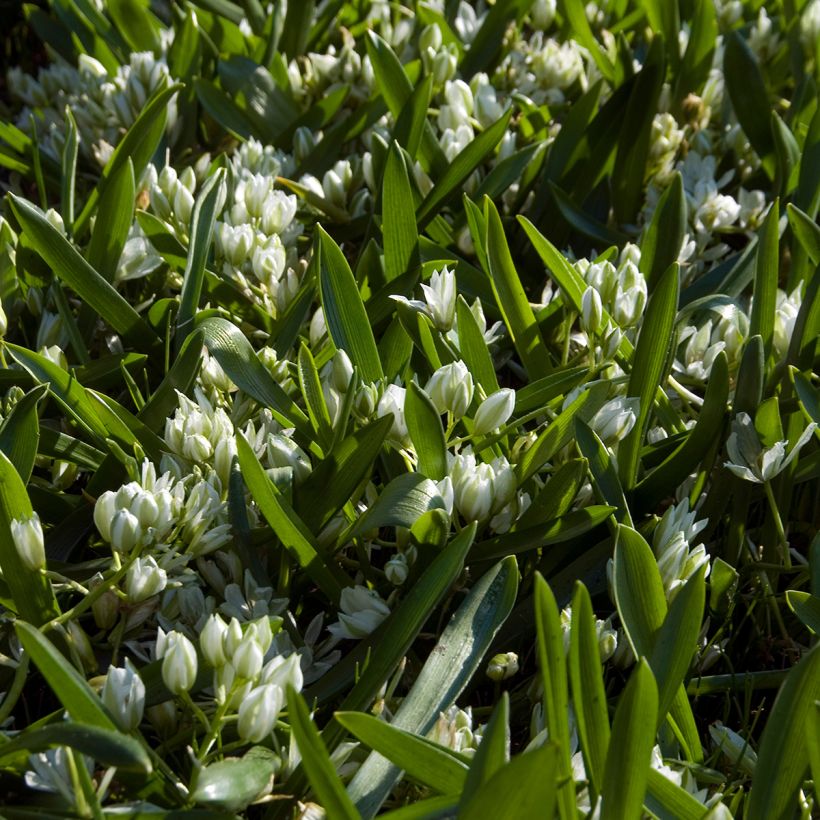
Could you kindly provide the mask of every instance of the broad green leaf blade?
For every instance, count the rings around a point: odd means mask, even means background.
[[[474,585],[450,622],[442,633],[437,645],[430,654],[412,688],[395,714],[393,725],[423,735],[430,731],[439,713],[455,701],[474,674],[496,633],[512,609],[518,587],[518,570],[514,558],[507,558],[488,572]],[[381,756],[371,754],[362,765],[347,788],[363,817],[373,817],[392,789],[400,774],[398,769]]]
[[[307,346],[303,341],[299,349],[297,361],[299,383],[311,421],[323,448],[328,447],[333,440],[333,432],[331,419],[322,387],[320,376],[313,357]]]
[[[243,809],[267,791],[280,764],[279,758],[263,747],[254,747],[241,758],[229,757],[204,767],[199,774],[191,799],[197,804],[214,806],[234,811]]]
[[[444,502],[435,483],[417,473],[406,473],[398,476],[385,487],[374,504],[356,521],[349,533],[345,536],[345,540],[355,537],[370,529],[389,526],[411,527],[421,515],[433,509],[444,509]]]
[[[0,568],[19,617],[39,626],[60,615],[60,610],[49,581],[44,574],[30,571],[22,561],[12,538],[10,525],[13,520],[32,517],[33,511],[25,486],[16,469],[4,452],[0,451]]]
[[[333,562],[326,562],[314,544],[312,534],[275,489],[251,447],[240,432],[236,438],[238,458],[244,481],[263,515],[286,549],[331,602],[338,604],[342,587],[349,582],[343,571]]]
[[[677,261],[687,228],[687,206],[680,173],[676,172],[671,183],[663,193],[655,209],[650,223],[641,240],[641,251],[640,270],[644,274],[650,293],[670,265]]]
[[[595,490],[601,501],[617,509],[616,519],[622,523],[632,526],[632,518],[616,470],[616,464],[609,451],[598,436],[586,423],[577,418],[575,422],[576,439],[578,448],[581,454],[587,461]]]
[[[675,85],[675,99],[680,104],[690,93],[699,94],[708,77],[713,61],[713,57],[719,32],[716,12],[713,0],[696,0],[688,44],[683,56]]]
[[[812,734],[816,739],[820,726],[820,714],[813,706],[820,698],[820,645],[815,645],[792,669],[779,692],[766,722],[761,739],[746,815],[751,820],[786,820],[795,814],[797,792],[809,768],[809,755],[806,738]]]
[[[357,712],[338,712],[334,715],[337,721],[360,741],[386,757],[414,780],[442,794],[459,794],[463,788],[468,769],[467,764],[456,757],[453,752],[413,733],[397,728],[371,715]]]
[[[820,634],[820,599],[808,592],[796,590],[788,590],[786,593],[786,600],[790,608],[800,620],[812,633],[816,635]]]
[[[638,397],[640,402],[638,417],[632,430],[619,444],[618,455],[619,476],[625,491],[631,491],[637,482],[640,450],[652,416],[653,402],[659,384],[662,384],[669,362],[679,294],[679,271],[677,263],[673,263],[663,275],[649,300],[635,349],[627,394],[631,397]]]
[[[789,221],[791,228],[811,260],[816,265],[820,264],[820,227],[803,211],[792,203],[788,203],[787,210]]]
[[[555,744],[548,743],[532,751],[520,754],[493,776],[458,813],[459,820],[485,820],[490,817],[497,818],[553,817],[559,778],[557,770],[557,750]]]
[[[651,657],[657,636],[667,615],[667,605],[661,575],[651,548],[637,531],[623,525],[618,525],[614,554],[613,587],[617,610],[633,651],[637,657]]]
[[[32,244],[58,277],[73,289],[81,299],[99,313],[100,317],[127,340],[143,350],[147,340],[149,344],[157,342],[157,337],[144,320],[122,296],[87,262],[61,233],[49,223],[44,214],[24,199],[9,194],[13,212]]]
[[[385,438],[392,425],[392,417],[385,417],[366,425],[341,441],[324,460],[319,463],[301,485],[295,489],[294,508],[299,516],[303,518],[314,533],[318,533],[351,498],[355,490],[364,480],[380,451]]]
[[[779,273],[779,211],[778,200],[775,200],[770,207],[765,220],[760,230],[757,250],[755,280],[749,330],[749,336],[760,335],[764,345],[764,357],[768,358],[771,348],[774,329]]]
[[[647,662],[642,658],[638,662],[620,699],[615,714],[603,782],[601,820],[623,820],[623,818],[640,817],[648,782],[651,754],[655,741],[655,717],[658,707],[658,693],[654,678]]]
[[[191,219],[189,247],[183,280],[176,326],[176,344],[178,350],[192,328],[195,313],[199,304],[205,273],[205,266],[211,246],[216,217],[226,197],[226,171],[220,168],[207,179],[195,202]]]
[[[504,691],[495,706],[483,733],[481,743],[471,760],[468,774],[464,783],[461,798],[462,805],[467,805],[481,788],[500,770],[509,762],[510,748],[509,704],[509,693]]]
[[[536,647],[540,674],[543,690],[543,703],[545,723],[550,738],[556,743],[558,770],[562,783],[557,792],[562,820],[571,820],[578,814],[570,751],[568,671],[559,611],[553,592],[540,574],[536,572],[534,592],[536,627]]]
[[[23,621],[16,621],[15,627],[20,642],[35,664],[54,693],[59,699],[73,720],[79,723],[115,732],[117,728],[102,702],[86,681],[58,650],[51,641],[32,625]]]
[[[420,800],[379,816],[384,820],[448,820],[456,814],[458,803],[458,795],[446,795]]]
[[[522,362],[531,380],[547,376],[551,370],[549,355],[533,313],[515,268],[498,211],[492,201],[485,197],[484,203],[487,213],[487,244],[490,275],[497,303]]]
[[[585,3],[581,0],[562,0],[561,7],[564,14],[580,44],[588,50],[601,74],[610,84],[614,83],[615,77],[615,69],[605,51],[595,38],[590,27],[587,17]]]
[[[603,787],[606,763],[610,744],[610,728],[595,620],[588,591],[582,583],[576,582],[572,603],[572,616],[570,638],[569,671],[579,739],[591,787],[598,793]]]
[[[649,661],[657,683],[659,703],[658,712],[658,725],[663,721],[692,663],[700,632],[705,600],[705,570],[701,567],[678,591],[669,608],[668,613],[660,629]]]
[[[385,275],[388,282],[413,269],[419,267],[420,262],[413,196],[403,156],[395,141],[388,152],[384,173],[382,204],[382,233],[384,240],[384,253]]]
[[[48,385],[41,385],[32,389],[15,404],[12,410],[0,425],[0,448],[14,466],[21,478],[24,486],[28,484],[38,451],[40,436],[40,428],[37,410],[39,403],[48,392]]]
[[[243,391],[269,409],[277,420],[284,426],[293,426],[308,437],[312,436],[308,418],[271,376],[257,357],[245,335],[233,323],[221,318],[208,318],[198,326],[203,332],[205,345],[232,381]]]
[[[320,802],[330,817],[353,820],[357,820],[360,816],[337,774],[328,752],[301,696],[292,686],[288,686],[287,697],[291,729],[302,759],[302,763],[310,783]]]
[[[461,76],[471,77],[480,72],[485,71],[490,74],[498,62],[507,29],[511,21],[523,16],[531,4],[528,0],[499,0],[489,8],[481,26],[472,39],[460,67]]]
[[[362,379],[366,382],[376,382],[384,376],[371,326],[354,277],[346,260],[339,247],[319,225],[317,229],[320,239],[321,266],[320,285],[320,296],[329,334],[337,348],[345,350],[355,367],[359,369]]]
[[[117,265],[123,250],[134,217],[135,184],[133,163],[129,157],[111,176],[101,196],[99,208],[86,255],[89,265],[110,283],[114,282]]]
[[[458,327],[459,351],[461,356],[474,378],[488,396],[497,391],[499,387],[492,359],[487,344],[475,318],[463,297],[458,295],[456,310]]]
[[[96,761],[106,766],[115,766],[120,769],[141,771],[149,775],[152,769],[151,761],[144,747],[134,738],[119,732],[93,725],[67,721],[47,725],[40,728],[24,731],[0,746],[0,760],[21,751],[38,752],[57,746],[67,746],[91,757]]]
[[[683,788],[677,785],[654,768],[649,768],[647,790],[644,803],[647,809],[662,820],[704,820],[704,805],[695,797]]]
[[[447,451],[441,418],[431,400],[416,382],[411,382],[407,390],[405,401],[405,416],[408,430],[419,460],[418,471],[425,476],[436,481],[443,479],[447,473]]]

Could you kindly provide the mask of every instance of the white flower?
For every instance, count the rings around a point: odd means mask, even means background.
[[[413,309],[426,314],[438,329],[445,332],[451,329],[455,318],[456,302],[456,282],[455,273],[446,266],[439,272],[433,271],[428,284],[421,285],[424,296],[424,301],[416,300],[409,300],[404,297],[395,295],[390,298],[408,305]]]
[[[501,388],[486,398],[477,409],[474,420],[473,435],[482,435],[499,428],[505,424],[513,413],[515,402],[515,390],[508,388]]]
[[[131,603],[139,603],[163,591],[167,582],[167,575],[165,570],[159,567],[155,559],[151,556],[137,558],[129,568],[126,577],[125,587],[128,598]]]
[[[145,704],[146,687],[130,661],[126,658],[124,667],[118,668],[110,665],[108,671],[101,695],[102,701],[111,713],[122,730],[127,732],[136,729],[142,720]]]
[[[37,513],[33,512],[31,516],[12,520],[10,526],[12,538],[19,557],[27,569],[34,571],[38,571],[46,567],[46,559],[44,545],[44,538],[41,523]]]
[[[481,521],[487,518],[492,509],[494,500],[493,483],[495,476],[492,466],[486,463],[481,463],[476,465],[474,470],[462,474],[454,483],[455,504],[462,516],[469,521]]]
[[[727,451],[730,461],[725,462],[725,466],[733,473],[743,479],[757,483],[763,483],[771,480],[786,468],[810,439],[818,425],[814,422],[810,423],[802,433],[790,452],[786,452],[787,440],[778,441],[771,447],[763,448],[760,441],[751,418],[747,413],[740,413],[732,423],[732,432],[727,441]]]
[[[581,327],[587,335],[592,336],[596,334],[602,325],[603,308],[601,297],[597,289],[592,286],[587,287],[582,296]]]
[[[463,361],[460,360],[443,366],[434,372],[427,384],[425,390],[439,413],[450,412],[455,420],[463,417],[472,401],[474,388],[472,375]]]
[[[228,630],[228,626],[218,614],[213,613],[207,619],[199,637],[200,650],[207,663],[216,668],[220,667],[226,663],[227,659],[224,646],[225,640]]]
[[[173,632],[163,635],[163,640],[157,639],[157,652],[162,655],[162,677],[166,686],[174,695],[190,690],[196,678],[197,670],[197,656],[194,646],[186,636],[178,632]]]
[[[397,554],[387,561],[384,569],[385,575],[388,581],[395,586],[400,586],[406,581],[409,571],[407,560],[403,554]]]
[[[387,618],[390,613],[389,607],[380,597],[378,593],[359,584],[353,587],[345,587],[341,592],[339,621],[328,626],[329,631],[337,638],[347,638],[356,639],[364,637],[372,632]]]
[[[395,443],[403,446],[407,441],[409,436],[404,413],[404,406],[406,389],[392,384],[387,386],[384,393],[379,401],[376,412],[378,417],[384,417],[389,413],[393,413],[393,423],[388,437]]]
[[[627,436],[634,426],[639,410],[640,400],[636,397],[630,398],[619,396],[603,405],[589,421],[590,426],[607,446],[612,446]]]
[[[515,675],[519,669],[519,662],[518,655],[513,652],[508,652],[495,655],[489,662],[486,671],[486,675],[492,680],[498,682],[505,680]]]
[[[140,541],[143,535],[143,531],[137,518],[128,509],[119,509],[115,514],[110,525],[110,542],[113,549],[118,552],[126,553],[131,551]]]
[[[278,686],[271,684],[264,684],[252,690],[248,696],[244,698],[239,708],[238,715],[237,731],[242,739],[251,743],[260,743],[271,733],[280,712],[284,704],[284,697],[283,690]]]

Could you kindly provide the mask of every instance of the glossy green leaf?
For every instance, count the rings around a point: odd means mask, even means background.
[[[388,282],[408,271],[418,267],[420,263],[418,244],[418,231],[416,227],[414,203],[404,159],[398,146],[395,142],[389,150],[385,167],[382,200],[382,232],[384,240],[385,274]]]
[[[408,385],[405,401],[405,417],[409,433],[419,460],[418,471],[425,476],[436,481],[443,479],[447,473],[447,451],[441,418],[431,400],[417,383],[413,382]]]
[[[393,726],[368,714],[356,712],[336,712],[335,719],[360,741],[387,758],[414,780],[442,794],[456,794],[461,792],[468,769],[467,763],[457,758],[453,752],[425,738]]]
[[[456,309],[460,355],[476,381],[484,390],[488,396],[499,389],[498,383],[492,359],[483,335],[465,299],[460,294],[457,299]]]
[[[40,428],[38,414],[38,405],[48,392],[48,385],[40,385],[30,391],[18,401],[0,425],[0,449],[8,458],[20,476],[24,485],[28,484],[37,454],[40,437]]]
[[[804,625],[815,635],[820,634],[820,599],[808,592],[793,589],[786,592],[786,600],[789,607]]]
[[[461,803],[466,806],[490,779],[510,761],[509,692],[502,692],[485,727],[478,750],[473,755],[461,795]]]
[[[595,490],[600,500],[616,509],[615,519],[631,527],[632,519],[617,473],[616,464],[609,451],[595,432],[580,419],[575,419],[575,430],[577,446],[582,456],[587,459]]]
[[[265,794],[272,784],[275,773],[281,764],[278,757],[264,747],[254,747],[241,758],[229,757],[205,766],[199,773],[191,798],[195,803],[215,806],[233,811],[238,811]]]
[[[601,74],[610,83],[614,83],[615,73],[614,67],[605,51],[595,38],[590,27],[586,12],[586,7],[583,0],[562,0],[561,8],[580,44],[588,50]]]
[[[807,214],[792,203],[788,203],[787,210],[789,221],[792,229],[811,260],[816,265],[820,264],[820,227]]]
[[[779,213],[778,201],[776,200],[771,206],[760,230],[757,251],[755,279],[749,330],[749,335],[760,335],[763,341],[765,358],[770,354],[774,330],[779,272],[779,237],[778,233]]]
[[[613,721],[611,740],[607,757],[603,783],[601,816],[602,820],[621,820],[628,817],[638,817],[642,815],[642,807],[648,783],[651,753],[655,742],[655,722],[653,718],[658,708],[658,690],[646,659],[640,659],[633,671],[618,704]]]
[[[134,218],[135,186],[134,169],[132,161],[129,157],[110,177],[101,195],[97,215],[86,255],[89,265],[95,270],[109,283],[114,283],[117,266],[128,236]]]
[[[641,242],[640,270],[646,278],[648,286],[651,291],[671,264],[677,261],[687,228],[687,207],[681,174],[676,172],[671,183],[664,191],[653,213],[651,221],[645,232]]]

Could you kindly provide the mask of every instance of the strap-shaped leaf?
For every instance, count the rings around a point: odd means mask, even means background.
[[[676,171],[671,183],[663,193],[655,209],[650,223],[643,236],[641,243],[641,252],[640,269],[646,278],[650,293],[660,278],[673,262],[677,261],[687,227],[687,206],[680,173]]]
[[[413,196],[403,156],[397,144],[393,143],[388,152],[384,173],[382,204],[382,232],[384,239],[384,253],[385,275],[388,282],[408,271],[418,267],[420,262]]]
[[[761,335],[764,347],[764,357],[769,357],[774,329],[779,273],[779,202],[775,200],[770,207],[765,220],[759,231],[752,307],[750,319],[749,336]]]
[[[578,448],[582,456],[587,459],[596,493],[604,503],[611,505],[616,509],[616,519],[627,526],[632,526],[632,518],[617,474],[616,465],[609,451],[595,432],[585,423],[580,418],[575,419],[575,429]]]
[[[360,295],[356,281],[348,263],[339,247],[321,226],[317,226],[321,257],[320,296],[329,334],[336,347],[345,351],[365,382],[376,382],[384,376],[371,326]]]
[[[0,425],[0,448],[15,467],[22,480],[23,484],[27,485],[36,459],[40,437],[40,428],[37,410],[39,403],[48,391],[48,385],[41,385],[32,389],[16,403],[9,414]]]
[[[418,469],[420,473],[436,481],[444,478],[447,473],[447,453],[443,428],[441,418],[431,400],[417,383],[411,382],[407,390],[405,401],[405,416],[408,430],[419,460]]]
[[[480,745],[472,759],[462,792],[461,801],[464,806],[468,805],[476,793],[500,770],[509,762],[510,750],[509,693],[504,691],[495,705],[491,716],[485,728]]]

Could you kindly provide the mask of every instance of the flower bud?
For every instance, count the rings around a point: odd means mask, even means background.
[[[594,287],[590,286],[584,291],[582,298],[581,326],[585,333],[590,336],[595,335],[602,325],[603,308],[600,294]]]
[[[242,739],[251,743],[261,743],[271,732],[284,703],[284,695],[282,689],[272,684],[265,684],[252,690],[239,706],[238,715],[237,731]]]
[[[237,618],[232,617],[229,623],[223,638],[223,642],[226,655],[230,660],[242,642],[243,634],[241,626]]]
[[[227,660],[224,645],[225,637],[228,631],[228,626],[218,614],[213,614],[208,617],[199,637],[200,649],[204,658],[209,665],[218,668],[224,665]]]
[[[331,367],[332,385],[340,393],[346,393],[353,378],[354,372],[352,363],[347,353],[343,349],[338,349],[332,360]]]
[[[0,302],[0,338],[4,337],[7,331],[8,326],[8,322],[7,317],[2,305],[2,302]]]
[[[486,674],[490,679],[498,682],[509,678],[516,674],[519,669],[519,662],[517,654],[513,652],[508,652],[495,655],[490,661],[487,667]]]
[[[296,692],[301,691],[304,681],[303,673],[301,667],[299,654],[295,652],[286,658],[280,655],[275,657],[264,666],[260,678],[260,683],[277,685],[284,693],[290,684]]]
[[[118,668],[110,665],[108,671],[101,695],[104,704],[112,714],[120,728],[127,732],[136,729],[142,720],[145,704],[145,698],[146,690],[143,682],[130,661],[126,659],[124,668]]]
[[[165,644],[161,670],[164,683],[171,692],[178,695],[184,691],[188,691],[193,686],[197,672],[197,657],[195,649],[190,640],[182,634],[177,632],[171,632],[165,638]]]
[[[139,603],[163,591],[167,582],[167,575],[164,569],[160,568],[153,557],[149,556],[143,558],[137,558],[129,568],[126,576],[125,589],[130,603]]]
[[[477,410],[474,421],[473,435],[483,435],[504,425],[512,414],[515,404],[515,390],[508,388],[503,388],[492,394],[483,401]]]
[[[463,361],[457,361],[440,368],[433,374],[425,389],[439,413],[450,412],[454,419],[460,419],[466,412],[473,398],[473,378]]]
[[[462,516],[469,521],[483,521],[489,514],[493,505],[493,482],[494,474],[492,466],[486,463],[476,464],[475,470],[463,473],[454,485],[455,503]]]
[[[11,535],[20,559],[27,569],[34,571],[39,571],[45,568],[46,562],[43,531],[38,514],[34,511],[31,516],[15,519],[10,522]]]
[[[136,517],[129,510],[121,509],[115,513],[110,525],[110,542],[113,549],[119,552],[130,552],[138,543],[142,535],[142,530]]]
[[[405,389],[390,383],[378,403],[377,412],[378,417],[386,416],[389,412],[393,414],[393,424],[389,433],[389,438],[395,443],[402,445],[407,441],[408,433],[404,411],[404,405],[406,393]]]
[[[262,669],[264,656],[261,647],[254,638],[253,634],[247,634],[237,649],[233,654],[232,661],[237,677],[248,680],[253,680],[258,676]]]
[[[607,446],[611,446],[624,438],[632,429],[636,421],[639,408],[639,399],[635,397],[631,398],[617,397],[600,408],[590,420],[589,424]]]
[[[400,586],[406,581],[409,571],[407,560],[403,554],[398,554],[386,562],[384,570],[388,581],[395,586]]]

